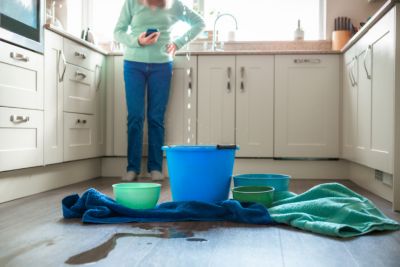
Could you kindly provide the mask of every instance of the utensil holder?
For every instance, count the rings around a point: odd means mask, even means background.
[[[332,34],[332,50],[341,50],[349,40],[351,37],[351,32],[349,31],[345,31],[341,30],[343,31],[333,31]]]

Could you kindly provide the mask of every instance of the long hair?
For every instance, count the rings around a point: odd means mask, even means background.
[[[149,4],[155,5],[161,8],[166,9],[171,7],[174,0],[139,0],[140,3],[144,5]]]

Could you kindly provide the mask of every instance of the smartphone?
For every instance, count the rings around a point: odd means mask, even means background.
[[[148,28],[150,29],[147,29],[145,37],[147,37],[153,33],[156,32],[158,32],[158,29],[152,28]]]

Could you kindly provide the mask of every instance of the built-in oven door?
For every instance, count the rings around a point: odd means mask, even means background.
[[[0,39],[1,39],[37,52],[43,53],[43,33],[44,11],[44,0],[0,0]]]

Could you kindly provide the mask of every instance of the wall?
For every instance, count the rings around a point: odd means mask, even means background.
[[[351,18],[353,25],[359,27],[359,23],[366,20],[368,17],[373,15],[385,2],[385,0],[377,0],[372,2],[368,2],[368,0],[326,0],[326,38],[330,40],[332,36],[332,32],[334,28],[334,19],[339,16],[345,16]]]

